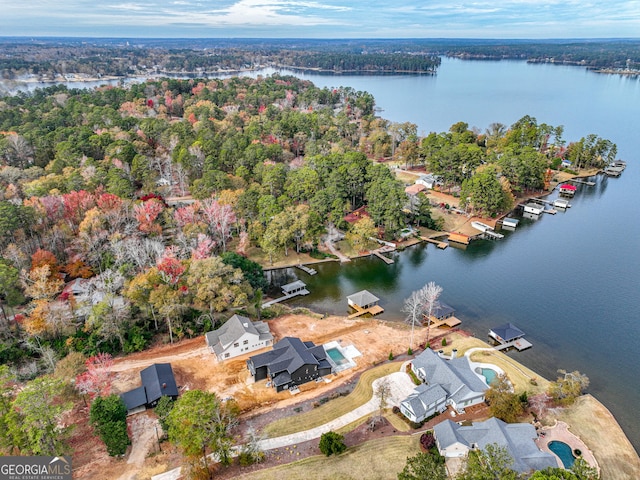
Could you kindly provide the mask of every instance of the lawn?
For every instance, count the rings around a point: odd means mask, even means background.
[[[319,456],[310,457],[300,461],[254,472],[237,478],[239,479],[264,480],[275,479],[280,480],[284,478],[289,480],[313,478],[315,480],[332,480],[339,479],[343,480],[358,479],[379,480],[395,479],[406,463],[406,458],[415,455],[420,452],[418,435],[412,436],[395,436],[378,439],[350,448],[340,455],[331,457]]]
[[[345,414],[364,404],[372,398],[373,392],[372,385],[373,381],[394,372],[399,372],[402,362],[394,362],[372,368],[361,375],[357,385],[349,395],[331,400],[319,407],[305,413],[281,419],[267,425],[263,431],[266,435],[272,438],[310,429],[324,424]]]

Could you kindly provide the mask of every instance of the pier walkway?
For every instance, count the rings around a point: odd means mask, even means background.
[[[287,300],[296,296],[302,296],[310,294],[310,293],[307,289],[303,289],[289,294],[284,295],[281,297],[271,300],[263,304],[262,304],[261,308],[267,308],[272,305]]]
[[[440,249],[445,249],[449,246],[447,242],[440,241],[435,239],[422,236],[420,236],[420,239],[424,241],[435,245]]]
[[[520,351],[527,349],[532,347],[532,344],[522,337],[517,339],[494,347],[494,350],[500,351],[513,347]]]
[[[367,308],[363,308],[359,306],[355,305],[350,305],[355,311],[356,309],[355,313],[348,315],[348,319],[352,319],[363,315],[369,313],[373,316],[384,312],[384,310],[381,306],[377,305],[372,306]]]
[[[316,275],[317,273],[318,272],[314,269],[301,264],[297,264],[299,265],[295,265],[295,267],[305,272],[310,275]]]

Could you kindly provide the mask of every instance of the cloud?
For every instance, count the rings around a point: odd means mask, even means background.
[[[0,0],[0,32],[5,35],[55,35],[168,36],[254,36],[258,34],[267,37],[435,37],[547,37],[638,36],[640,31],[640,0],[610,0],[606,2],[591,0],[401,0],[394,2],[387,0],[123,0],[32,0],[26,2]]]

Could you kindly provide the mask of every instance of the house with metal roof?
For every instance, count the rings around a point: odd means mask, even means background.
[[[234,357],[273,345],[273,336],[270,331],[268,325],[264,322],[252,322],[249,318],[235,314],[218,329],[210,332],[205,335],[205,340],[211,352],[215,354],[218,360],[222,361]]]
[[[127,408],[128,414],[133,414],[146,409],[155,407],[162,396],[168,396],[175,400],[178,396],[178,390],[171,364],[166,363],[154,364],[144,369],[140,373],[142,386],[124,393],[120,395]]]
[[[514,341],[524,336],[525,334],[524,332],[514,325],[510,323],[506,323],[506,324],[495,327],[490,330],[489,335],[491,337],[498,342],[502,344]]]
[[[471,449],[485,449],[487,445],[494,444],[505,448],[514,461],[511,468],[522,473],[528,473],[550,467],[558,467],[557,461],[554,456],[539,449],[535,443],[538,434],[532,424],[526,423],[520,423],[508,424],[496,418],[492,418],[482,422],[475,422],[470,426],[462,426],[448,419],[434,426],[434,435],[439,452],[446,458],[465,457]]]
[[[400,408],[403,414],[418,424],[436,412],[440,412],[450,405],[459,413],[463,413],[465,408],[484,402],[488,385],[475,373],[466,357],[446,359],[430,349],[426,349],[411,361],[411,368],[415,375],[428,386],[438,386],[440,389],[428,389],[422,386],[418,386],[414,393],[401,402]]]
[[[273,346],[273,350],[250,357],[247,361],[247,366],[256,382],[267,378],[278,392],[287,389],[291,389],[305,383],[315,380],[331,373],[331,365],[327,359],[326,351],[322,345],[317,346],[312,342],[304,342],[294,337],[285,337]]]

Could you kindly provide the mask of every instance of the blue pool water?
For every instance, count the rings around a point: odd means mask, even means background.
[[[481,370],[481,374],[485,377],[487,385],[490,385],[493,380],[496,376],[497,375],[495,370],[488,368],[482,368]]]
[[[555,454],[560,458],[563,464],[566,469],[570,469],[573,465],[575,459],[573,455],[571,447],[565,443],[560,441],[552,441],[548,443],[548,448]]]
[[[335,364],[339,366],[349,362],[348,361],[337,348],[331,348],[326,350],[329,357],[333,360]]]

